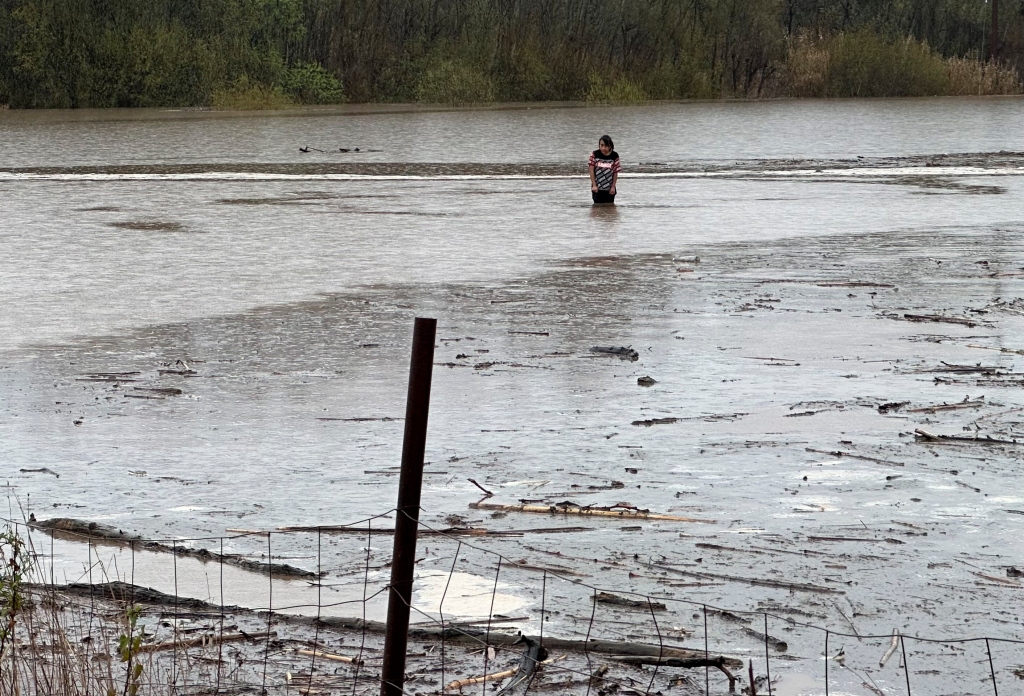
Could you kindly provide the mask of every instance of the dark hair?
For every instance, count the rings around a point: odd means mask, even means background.
[[[599,144],[604,143],[608,145],[609,149],[614,149],[614,144],[612,138],[608,135],[602,135],[599,140]]]

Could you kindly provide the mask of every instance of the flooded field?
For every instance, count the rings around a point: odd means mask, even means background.
[[[763,662],[764,633],[788,644],[771,652],[775,694],[824,694],[824,635],[800,623],[852,635],[828,642],[831,693],[906,693],[988,693],[1015,688],[1024,671],[1021,645],[947,642],[974,637],[1024,639],[1016,604],[1024,587],[1024,502],[1018,465],[1024,448],[1024,113],[1020,99],[658,105],[645,107],[221,116],[191,113],[1,114],[0,207],[5,223],[0,239],[0,444],[11,519],[66,517],[112,525],[126,533],[209,551],[266,561],[268,538],[243,532],[355,523],[394,506],[413,317],[439,318],[422,520],[433,529],[484,528],[492,535],[423,537],[416,605],[426,621],[440,613],[472,622],[497,614],[528,634],[561,636],[666,642],[712,652]],[[80,582],[95,555],[109,574],[157,589],[215,602],[259,609],[340,602],[329,615],[363,617],[363,599],[388,583],[392,519],[385,517],[364,534],[273,533],[272,560],[327,574],[321,583],[266,577],[234,567],[226,597],[216,590],[216,563],[57,540],[44,564],[54,577]],[[625,167],[616,208],[591,208],[582,163],[604,132],[612,133]],[[486,509],[486,504],[631,507],[702,521],[623,520]],[[595,607],[594,589],[657,598],[667,606],[657,617],[620,605]],[[893,632],[946,642],[907,644],[907,654],[878,666],[887,648]],[[688,685],[646,672],[655,690],[704,691],[704,674]],[[383,619],[383,597],[365,604],[366,619]],[[635,350],[622,356],[591,350],[611,346]]]

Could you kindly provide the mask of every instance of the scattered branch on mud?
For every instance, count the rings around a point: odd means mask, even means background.
[[[468,478],[467,480],[479,489],[485,494],[485,498],[493,497],[493,493],[482,486],[476,481],[472,478]]]
[[[958,324],[972,328],[978,326],[979,322],[968,318],[942,315],[926,315],[910,314],[904,313],[903,319],[916,322],[929,322]]]
[[[582,506],[567,501],[552,505],[540,505],[532,504],[512,505],[478,502],[469,504],[470,509],[491,510],[509,512],[519,512],[545,514],[562,514],[573,515],[613,517],[617,518],[688,522],[713,524],[717,521],[655,513],[645,510],[624,507],[618,505],[606,507]]]
[[[611,656],[609,659],[628,664],[639,665],[654,665],[670,667],[690,668],[713,667],[722,671],[729,680],[729,688],[731,693],[734,689],[736,678],[727,668],[728,659],[724,657],[706,658],[701,657],[687,658],[663,657],[665,658],[649,657],[619,656]],[[742,662],[736,660],[733,662],[740,662],[742,668]]]
[[[739,582],[757,586],[762,586],[825,594],[846,594],[841,590],[804,583],[792,583],[759,578],[748,578],[730,575],[686,570],[658,564],[651,564],[654,567],[681,575],[692,577]]]
[[[970,400],[966,399],[962,402],[951,404],[943,404],[934,406],[909,409],[904,412],[908,413],[933,413],[941,411],[955,410],[973,408],[980,408],[987,405],[983,396],[975,400]]]
[[[665,603],[630,599],[606,592],[598,592],[593,597],[593,601],[646,611],[663,611],[667,609]]]
[[[831,451],[821,450],[807,447],[805,451],[833,456],[840,458],[848,458],[874,462],[890,466],[905,467],[903,463],[897,462],[861,455],[857,455],[852,453],[839,450]]]
[[[934,443],[979,444],[983,445],[994,444],[1015,445],[1024,443],[1019,443],[1015,440],[1007,440],[978,435],[974,436],[936,435],[919,428],[914,431],[915,436],[918,441],[922,441]]]

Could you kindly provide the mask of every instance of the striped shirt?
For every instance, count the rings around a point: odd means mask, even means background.
[[[592,167],[594,171],[594,175],[598,190],[603,191],[610,191],[614,180],[614,175],[621,171],[619,155],[613,150],[608,155],[604,155],[600,150],[596,150],[591,153],[589,158],[588,167]]]

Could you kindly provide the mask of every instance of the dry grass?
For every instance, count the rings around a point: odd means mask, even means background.
[[[947,60],[948,80],[948,93],[952,95],[1009,95],[1022,93],[1022,85],[1020,75],[1010,66],[992,62],[984,63],[972,58],[952,58]]]

